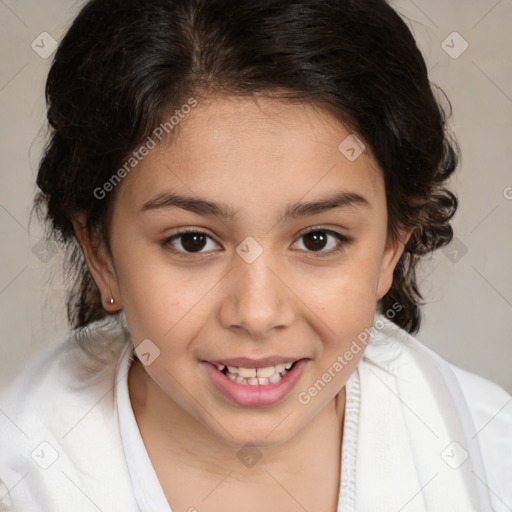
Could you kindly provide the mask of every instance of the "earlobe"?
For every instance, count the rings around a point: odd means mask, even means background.
[[[380,299],[386,295],[391,287],[393,282],[393,275],[395,268],[403,253],[406,245],[414,229],[412,228],[408,230],[399,230],[399,240],[393,240],[389,236],[383,255],[376,294],[376,300]]]
[[[111,257],[106,248],[104,243],[92,235],[86,228],[85,217],[81,213],[76,219],[72,221],[76,237],[80,245],[92,276],[101,293],[103,308],[110,312],[120,311],[121,302],[117,278]]]

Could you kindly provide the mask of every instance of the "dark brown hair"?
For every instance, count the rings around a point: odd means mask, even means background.
[[[249,95],[263,94],[284,100],[315,104],[330,111],[368,146],[384,174],[388,212],[388,233],[396,238],[400,226],[415,228],[396,267],[392,287],[378,304],[382,312],[394,309],[393,321],[414,335],[420,328],[422,297],[417,285],[416,266],[422,256],[449,243],[454,235],[449,222],[457,210],[457,197],[443,186],[458,165],[458,143],[447,131],[446,120],[451,114],[451,103],[442,95],[449,108],[448,116],[435,93],[442,90],[430,84],[425,62],[405,21],[383,0],[92,0],[84,5],[60,43],[47,78],[46,94],[49,137],[38,170],[34,210],[46,221],[47,236],[62,244],[66,252],[66,268],[72,282],[67,301],[68,318],[72,327],[81,327],[108,315],[74,233],[71,221],[78,213],[86,214],[88,231],[109,246],[109,228],[114,192],[99,200],[94,194],[172,111],[187,102],[187,98],[210,94]]]

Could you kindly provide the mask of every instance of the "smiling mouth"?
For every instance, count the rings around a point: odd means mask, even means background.
[[[244,358],[237,359],[226,359],[224,363],[242,363],[247,366],[242,367],[226,365],[219,360],[214,362],[208,361],[201,361],[206,370],[206,374],[213,385],[225,398],[238,405],[246,407],[261,406],[268,406],[276,404],[285,398],[297,384],[310,360],[306,358],[297,359],[289,358],[269,358],[257,361]],[[269,366],[269,361],[274,362],[274,366]]]
[[[282,380],[290,371],[292,371],[299,359],[295,361],[286,363],[281,363],[274,366],[251,368],[229,366],[214,363],[218,370],[229,379],[240,384],[256,386],[257,385],[264,385],[275,384]]]

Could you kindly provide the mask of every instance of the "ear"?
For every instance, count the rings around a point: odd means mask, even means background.
[[[396,266],[414,229],[414,228],[407,230],[403,229],[399,231],[399,240],[393,241],[388,234],[386,245],[381,263],[381,267],[376,294],[376,300],[381,299],[388,292],[392,285],[393,281],[393,273]]]
[[[86,228],[85,215],[80,214],[72,221],[75,233],[84,254],[88,267],[101,294],[104,309],[110,312],[116,312],[122,309],[121,297],[120,296],[117,275],[112,260],[104,243],[100,242],[97,238],[91,235]],[[114,298],[114,304],[110,303],[110,298]]]

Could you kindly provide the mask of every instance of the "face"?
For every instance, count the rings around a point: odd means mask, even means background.
[[[106,302],[111,293],[122,306],[136,347],[148,376],[163,393],[168,404],[224,442],[243,445],[249,441],[263,446],[287,441],[307,425],[340,392],[363,353],[364,347],[341,367],[335,364],[361,332],[372,325],[377,302],[391,287],[393,270],[404,247],[387,239],[387,210],[383,177],[368,149],[355,160],[347,158],[338,147],[351,133],[326,112],[309,105],[292,105],[275,100],[232,97],[204,100],[184,119],[170,144],[155,146],[117,187],[111,229],[112,258],[104,258],[81,239],[89,265]],[[330,369],[331,379],[319,392],[307,392]],[[295,364],[286,372],[287,362]]]

